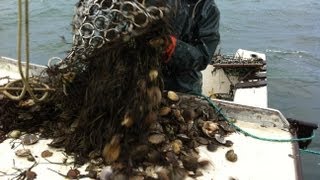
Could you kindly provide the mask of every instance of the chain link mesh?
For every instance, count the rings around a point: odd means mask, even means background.
[[[73,21],[73,28],[74,32],[73,39],[73,46],[71,54],[83,59],[92,54],[97,49],[102,48],[105,44],[120,41],[129,41],[131,37],[135,37],[142,33],[142,30],[147,27],[151,23],[164,17],[164,13],[169,9],[165,7],[147,6],[144,1],[140,2],[136,0],[132,1],[124,0],[84,0],[79,2],[75,9],[75,15]]]

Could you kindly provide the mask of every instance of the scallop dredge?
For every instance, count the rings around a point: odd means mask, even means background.
[[[81,165],[90,161],[90,168],[111,165],[113,172],[112,177],[120,176],[131,177],[135,176],[148,177],[147,170],[153,166],[161,166],[165,170],[157,174],[159,178],[180,179],[186,176],[196,177],[201,175],[198,170],[207,165],[207,161],[198,161],[199,157],[197,147],[201,145],[206,145],[209,151],[214,151],[220,146],[232,146],[232,141],[225,141],[224,137],[235,130],[203,99],[193,95],[163,90],[163,82],[161,73],[164,44],[153,40],[160,37],[164,40],[171,31],[168,21],[169,11],[165,4],[150,5],[146,2],[130,1],[80,0],[77,5],[73,22],[74,38],[73,46],[68,55],[64,60],[45,69],[41,76],[32,78],[48,85],[55,90],[46,99],[40,102],[35,101],[27,94],[20,101],[14,101],[0,94],[0,133],[2,141],[6,138],[6,134],[21,131],[31,134],[40,132],[41,137],[54,139],[48,146],[57,148],[64,147],[66,152],[75,156],[75,164]],[[22,86],[22,82],[15,82],[12,86]],[[36,88],[40,85],[32,83],[30,88]],[[39,97],[43,94],[38,92],[35,97]],[[12,95],[17,91],[8,90]]]

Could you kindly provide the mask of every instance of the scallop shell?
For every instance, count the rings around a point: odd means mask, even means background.
[[[34,156],[32,156],[31,154],[27,156],[27,160],[31,162],[34,162],[35,160]]]
[[[159,144],[165,141],[165,135],[161,134],[154,134],[148,137],[148,141],[152,144]]]
[[[35,101],[33,99],[29,99],[25,101],[21,101],[19,104],[20,107],[30,107],[34,105],[35,105]]]
[[[29,170],[25,172],[26,179],[30,180],[29,179],[31,180],[36,179],[37,175],[35,172]]]
[[[127,127],[128,128],[132,126],[134,122],[132,116],[131,117],[130,113],[126,113],[121,123],[121,125]]]
[[[79,170],[75,169],[70,169],[67,173],[67,177],[71,179],[77,179],[78,175],[80,174]]]
[[[113,162],[118,159],[121,151],[120,141],[121,139],[119,135],[114,135],[111,140],[110,143],[106,144],[103,150],[102,155],[104,158],[105,162],[109,163]]]
[[[168,95],[167,96],[170,100],[174,101],[178,101],[179,100],[179,96],[173,91],[168,91]]]
[[[14,130],[10,132],[9,131],[8,136],[9,138],[13,138],[16,139],[20,137],[21,135],[21,131],[17,130]]]
[[[173,140],[175,141],[171,142],[172,149],[174,153],[179,154],[181,150],[183,144],[181,140],[177,139],[178,140]]]
[[[214,137],[216,141],[222,144],[226,144],[227,141],[226,141],[224,137],[219,134],[215,134]]]
[[[33,134],[27,134],[21,137],[20,138],[22,144],[25,145],[30,145],[34,144],[38,142],[39,138],[37,135]]]
[[[186,141],[191,139],[185,134],[177,134],[176,136],[180,139]]]
[[[150,132],[159,133],[163,133],[163,129],[160,123],[156,122],[154,123],[149,126],[149,130]]]
[[[165,116],[169,114],[171,112],[171,108],[169,107],[162,107],[159,111],[159,115],[161,116]]]
[[[214,144],[208,144],[207,147],[208,151],[213,152],[215,152],[217,150],[218,146]]]
[[[41,153],[41,157],[45,158],[50,157],[54,154],[51,152],[52,151],[46,150]]]
[[[225,155],[227,160],[231,162],[236,162],[237,160],[237,154],[233,151],[235,150],[230,150],[228,151],[227,151],[226,155]]]
[[[201,137],[197,137],[197,142],[203,145],[205,145],[209,144],[209,140],[208,140],[205,138]]]
[[[228,139],[224,145],[227,147],[229,147],[233,146],[233,142],[229,140]]]
[[[16,156],[21,157],[26,157],[30,155],[31,153],[30,149],[20,149],[15,152]]]
[[[150,166],[146,168],[145,171],[144,171],[147,177],[156,178],[157,178],[157,174],[154,166]]]
[[[203,133],[210,137],[212,137],[214,132],[218,130],[219,128],[217,124],[213,122],[209,121],[205,121],[202,127],[202,129]]]
[[[182,112],[178,109],[174,109],[176,110],[173,110],[173,113],[176,118],[178,118],[182,116],[181,113]]]
[[[158,71],[154,69],[149,72],[149,77],[151,81],[155,81],[157,79],[158,75]]]
[[[160,104],[162,97],[161,91],[159,87],[154,86],[152,87],[147,89],[147,95],[149,99],[149,100],[153,106],[156,106]]]
[[[174,111],[173,109],[173,114],[176,118],[178,121],[183,122],[184,122],[184,119],[182,115],[181,116],[181,111],[179,109],[175,109]]]
[[[189,171],[196,171],[198,168],[198,157],[190,156],[182,156],[181,159],[183,163],[183,167]]]

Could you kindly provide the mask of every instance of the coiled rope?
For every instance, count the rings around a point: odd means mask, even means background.
[[[47,85],[43,83],[37,82],[33,79],[32,78],[32,82],[30,81],[29,76],[29,67],[30,59],[29,61],[30,56],[29,51],[29,1],[25,0],[24,6],[25,36],[25,56],[26,60],[25,69],[25,75],[23,72],[22,62],[21,58],[22,34],[22,0],[18,0],[18,18],[17,45],[17,49],[18,67],[21,78],[22,79],[18,80],[7,83],[5,87],[0,87],[0,92],[1,92],[5,95],[12,100],[16,100],[18,101],[22,99],[25,95],[27,91],[28,93],[35,102],[39,102],[42,101],[46,99],[48,95],[48,91],[52,91],[54,89],[52,89]],[[45,92],[40,98],[36,97],[33,91],[35,90],[38,91],[45,91]],[[21,93],[18,95],[13,95],[7,91],[10,90],[21,90]],[[22,89],[21,87],[10,87],[14,84],[21,81],[23,85]],[[30,84],[43,86],[45,88],[31,88]]]

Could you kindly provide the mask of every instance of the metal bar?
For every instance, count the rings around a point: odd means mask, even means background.
[[[246,88],[257,87],[265,86],[267,85],[267,81],[252,81],[254,82],[249,82],[237,83],[235,86],[236,89],[242,88]]]
[[[257,79],[261,79],[262,80],[267,78],[267,75],[265,74],[251,74],[247,76],[239,79],[241,81],[250,80]]]
[[[256,68],[264,66],[263,64],[213,64],[214,67],[221,68],[235,68],[242,67],[240,68],[247,67],[258,67]]]

